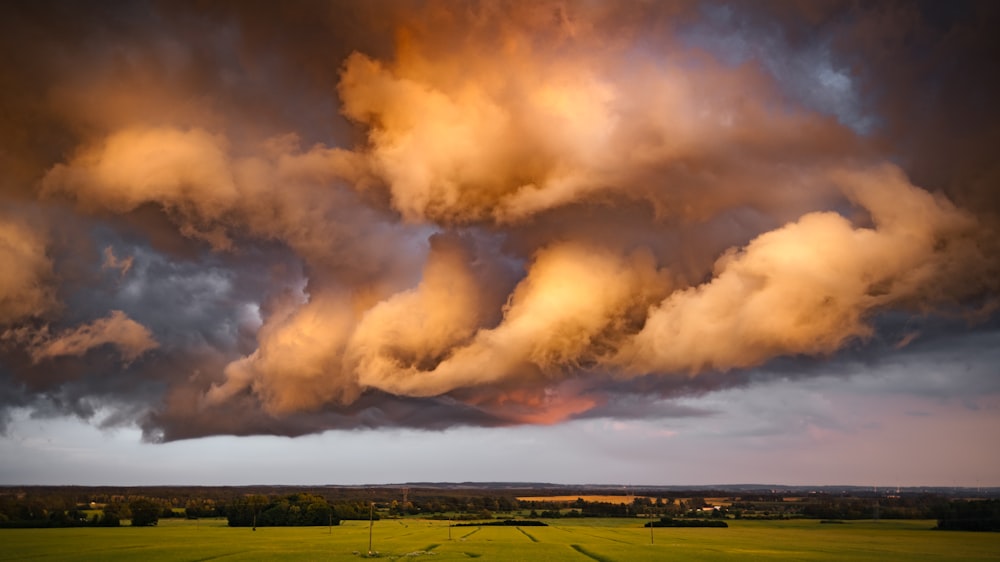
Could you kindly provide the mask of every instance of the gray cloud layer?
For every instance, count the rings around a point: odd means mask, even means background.
[[[712,3],[355,3],[296,2],[284,7],[238,3],[16,4],[4,7],[0,155],[0,335],[0,407],[89,416],[100,406],[116,411],[108,423],[140,423],[149,439],[179,439],[219,433],[296,435],[333,428],[551,423],[588,415],[625,416],[644,392],[663,399],[755,381],[771,366],[791,362],[805,374],[864,349],[883,356],[901,352],[877,344],[891,332],[896,347],[934,345],[951,315],[991,325],[999,284],[997,163],[988,150],[998,139],[992,4],[961,3],[952,8],[892,3],[734,6]],[[893,332],[893,317],[928,323],[923,331]],[[669,415],[700,415],[677,405]]]

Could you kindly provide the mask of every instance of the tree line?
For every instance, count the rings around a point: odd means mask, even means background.
[[[456,489],[385,487],[316,487],[293,491],[286,487],[186,487],[93,488],[71,487],[0,488],[0,527],[118,526],[127,521],[134,525],[155,525],[162,518],[175,517],[199,518],[206,517],[226,518],[232,526],[334,525],[341,520],[412,516],[454,520],[541,519],[564,517],[621,517],[711,519],[758,518],[813,518],[827,520],[888,518],[938,519],[940,529],[967,528],[996,529],[997,500],[968,500],[935,494],[917,493],[899,495],[807,493],[792,497],[770,493],[725,496],[722,492],[707,490],[701,496],[690,492],[658,492],[632,497],[630,502],[618,503],[595,501],[520,500],[516,495],[538,496],[521,490],[498,492]]]
[[[341,518],[335,507],[324,498],[306,493],[268,498],[259,494],[236,499],[228,506],[227,515],[228,525],[234,527],[283,526],[304,526],[339,525]],[[356,516],[356,510],[350,513]]]
[[[963,501],[958,500],[937,507],[938,530],[993,531],[1000,531],[1000,500]]]

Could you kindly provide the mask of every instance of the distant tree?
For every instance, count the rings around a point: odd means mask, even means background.
[[[142,498],[131,501],[129,505],[132,515],[132,526],[152,526],[157,525],[161,510],[159,505],[155,502],[146,498]]]
[[[955,500],[946,505],[940,507],[938,511],[938,529],[947,530],[986,531],[1000,531],[1000,500],[979,500],[971,501]]]
[[[103,511],[102,515],[94,521],[96,525],[104,527],[116,527],[120,526],[120,513],[115,509],[106,507]]]
[[[49,512],[48,520],[51,526],[58,527],[68,526],[70,524],[70,520],[64,511],[58,510]]]
[[[242,498],[235,498],[230,505],[227,514],[229,526],[237,527],[258,526],[312,526],[338,525],[341,519],[330,504],[323,497],[304,493],[298,493],[282,497],[249,496]]]

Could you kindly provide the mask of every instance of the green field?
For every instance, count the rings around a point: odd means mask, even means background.
[[[774,521],[731,521],[727,529],[672,528],[654,529],[654,544],[650,544],[650,531],[635,519],[592,519],[558,520],[548,527],[453,527],[449,533],[448,522],[413,519],[375,521],[372,544],[381,558],[413,560],[574,560],[579,561],[698,560],[1000,560],[1000,534],[932,531],[933,521],[865,521],[831,525],[812,520]],[[331,529],[324,527],[273,528],[229,528],[224,520],[162,520],[157,527],[136,528],[0,529],[0,560],[188,560],[355,560],[368,554],[368,522],[349,521]]]

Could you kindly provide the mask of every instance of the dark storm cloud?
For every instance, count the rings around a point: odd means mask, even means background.
[[[377,391],[367,393],[348,406],[328,407],[315,411],[293,413],[277,418],[264,411],[257,400],[248,395],[235,398],[217,408],[207,409],[192,407],[200,399],[198,387],[176,388],[166,400],[168,407],[151,413],[139,420],[145,439],[154,442],[193,438],[219,434],[245,436],[261,434],[271,434],[293,437],[332,429],[345,430],[403,427],[412,427],[430,430],[441,430],[458,425],[493,427],[508,425],[508,421],[446,397],[418,399],[388,395]]]
[[[961,355],[991,346],[1000,268],[997,244],[998,83],[993,4],[873,3],[440,3],[286,2],[11,3],[3,7],[0,73],[0,260],[0,422],[15,407],[46,416],[68,413],[106,425],[138,423],[153,442],[220,434],[298,435],[332,429],[552,423],[579,417],[648,418],[708,415],[675,402],[686,396],[789,377],[860,376],[859,370],[915,363],[961,366]],[[993,392],[995,375],[979,361],[970,380]],[[913,391],[964,393],[927,375]]]

